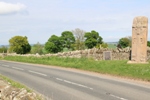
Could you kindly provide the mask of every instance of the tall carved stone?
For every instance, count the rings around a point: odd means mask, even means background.
[[[146,62],[147,60],[147,45],[148,29],[148,18],[143,16],[138,16],[140,17],[135,17],[133,21],[132,32],[132,50],[131,57],[131,61],[128,62],[130,63],[148,63]]]

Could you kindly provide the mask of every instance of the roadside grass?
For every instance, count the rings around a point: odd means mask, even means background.
[[[27,92],[32,93],[30,92],[34,92],[33,91],[24,85],[21,84],[15,81],[14,81],[7,77],[0,74],[0,79],[1,79],[7,82],[12,86],[16,88],[22,89],[23,88],[27,90]],[[46,100],[42,98],[41,95],[38,94],[36,98],[36,100]]]
[[[2,56],[0,56],[0,61],[2,58]]]
[[[134,79],[138,79],[146,81],[150,81],[150,64],[127,64],[127,60],[118,60],[100,61],[96,61],[92,59],[82,58],[69,58],[51,57],[33,57],[15,56],[8,56],[4,58],[4,60],[8,60],[22,62],[32,63],[39,64],[52,65],[64,67],[80,69],[85,70],[101,73],[105,74],[109,74],[111,75],[125,77]]]
[[[5,81],[9,83],[10,83],[10,85],[16,88],[22,89],[23,88],[27,90],[27,92],[31,92],[33,91],[26,87],[26,86],[14,81],[7,77],[0,74],[0,78]]]

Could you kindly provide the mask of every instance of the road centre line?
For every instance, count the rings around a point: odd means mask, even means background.
[[[11,68],[19,70],[23,70],[25,69],[14,67]]]
[[[41,73],[29,70],[30,73],[39,74],[37,75],[48,76],[45,74]]]
[[[81,87],[86,88],[92,90],[93,90],[93,88],[80,84],[66,80],[60,79],[61,78],[56,78],[57,80],[62,81],[66,83],[67,83]]]
[[[57,80],[62,81],[63,81],[63,79],[57,78],[56,77]]]
[[[1,66],[9,67],[9,65],[3,65]]]
[[[123,98],[112,94],[108,94],[109,96],[122,100],[129,100],[124,98]]]

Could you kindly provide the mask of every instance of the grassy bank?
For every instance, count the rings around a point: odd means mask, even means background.
[[[11,86],[22,89],[23,88],[27,90],[29,92],[33,92],[28,88],[26,86],[14,81],[7,77],[0,74],[0,79],[1,79],[11,84]]]
[[[74,58],[68,58],[50,57],[44,57],[38,58],[34,57],[30,57],[12,56],[8,56],[4,58],[4,60],[8,60],[22,62],[34,63],[38,64],[53,65],[65,67],[75,68],[85,70],[92,71],[100,73],[109,74],[117,76],[121,76],[130,78],[139,79],[147,81],[150,81],[150,64],[127,64],[127,61],[125,60],[120,60],[122,61],[117,60],[113,61],[96,61],[91,59],[81,58],[80,59]]]
[[[7,77],[0,74],[0,79],[4,80],[6,82],[10,83],[11,86],[16,88],[21,89],[23,88],[27,90],[28,94],[29,93],[35,92],[33,91],[24,85],[21,84],[15,81],[14,81]],[[41,96],[42,95],[37,94],[36,97],[36,99],[34,100],[47,100],[45,99]],[[11,91],[11,90],[10,89],[10,91]],[[8,92],[8,91],[7,90],[7,92]],[[9,93],[8,94],[9,96]]]

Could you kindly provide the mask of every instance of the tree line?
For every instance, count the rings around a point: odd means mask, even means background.
[[[67,49],[72,51],[73,50],[82,50],[86,48],[92,48],[97,46],[103,44],[103,40],[102,42],[103,39],[100,35],[99,37],[99,33],[93,30],[90,32],[84,32],[83,30],[77,29],[71,32],[72,31],[65,31],[61,33],[61,36],[52,35],[48,40],[45,45],[45,49],[49,52],[51,53],[55,53],[63,51],[64,48],[68,48]]]
[[[16,36],[12,37],[9,41],[9,52],[16,52],[18,54],[25,54],[30,52],[31,53],[37,53],[42,54],[43,52],[48,53],[56,53],[61,52],[65,49],[67,49],[69,51],[78,50],[82,50],[91,48],[96,47],[100,47],[100,45],[104,47],[107,47],[107,44],[103,42],[103,38],[99,35],[99,33],[94,30],[93,30],[90,32],[86,32],[78,28],[72,31],[65,31],[61,33],[61,36],[54,35],[50,36],[50,37],[44,45],[42,45],[39,43],[36,44],[32,46],[29,44],[28,39],[26,36]]]
[[[103,42],[103,38],[99,35],[99,33],[94,30],[90,31],[91,32],[86,32],[78,28],[72,31],[65,31],[61,33],[61,36],[52,35],[47,41],[44,45],[40,44],[39,41],[36,45],[35,43],[32,47],[29,43],[28,40],[29,39],[25,36],[16,36],[12,37],[9,41],[9,48],[8,48],[4,46],[0,47],[0,51],[2,54],[2,52],[6,53],[7,51],[12,52],[14,52],[18,54],[35,53],[33,54],[37,53],[41,54],[46,53],[56,53],[64,51],[64,49],[67,49],[68,51],[79,50],[90,49],[95,47],[96,48],[101,48],[99,47],[107,48],[108,46],[108,44]],[[127,47],[131,47],[131,41],[132,41],[131,37],[122,37],[124,38],[119,39],[118,45],[123,48]],[[148,40],[148,46],[150,46],[150,42]]]

